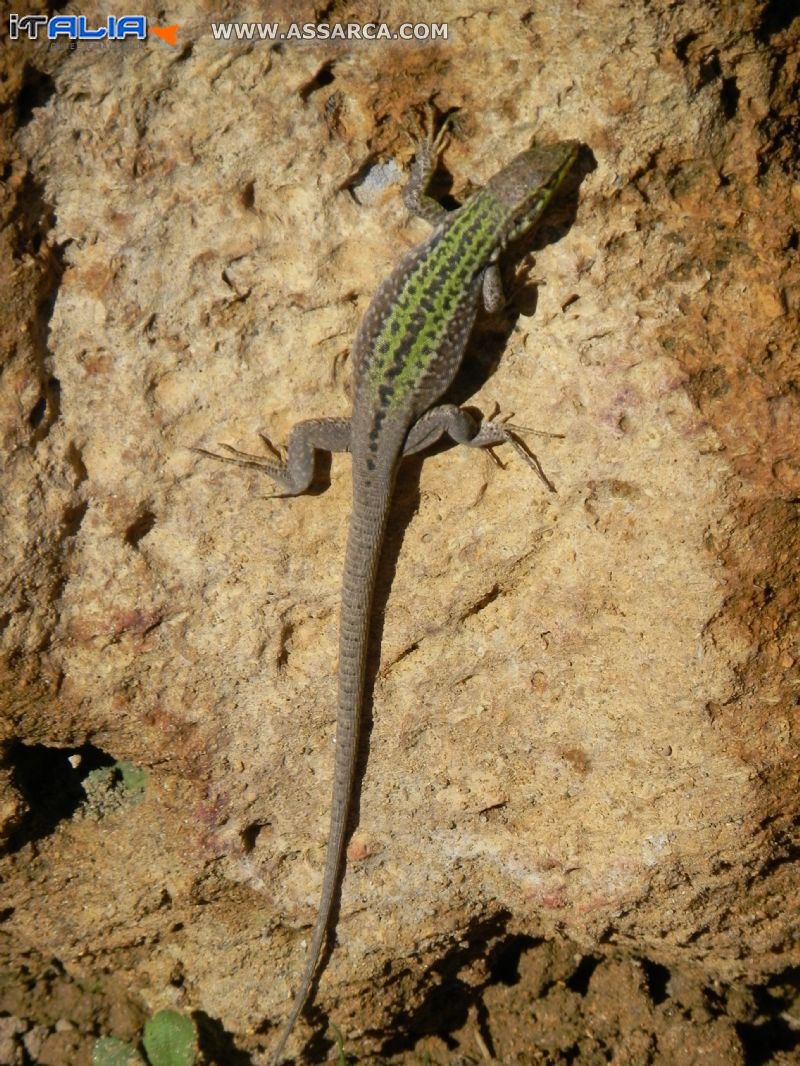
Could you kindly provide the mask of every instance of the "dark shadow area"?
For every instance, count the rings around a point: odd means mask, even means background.
[[[800,1062],[800,1033],[795,1020],[797,1003],[800,998],[800,967],[792,967],[771,978],[763,986],[751,989],[758,1013],[753,1022],[737,1022],[736,1029],[745,1051],[745,1066],[766,1066],[779,1051],[785,1055],[797,1055]]]
[[[116,759],[90,743],[77,748],[64,748],[16,741],[6,749],[4,762],[11,770],[12,783],[24,800],[28,809],[9,836],[7,850],[12,853],[27,844],[49,835],[60,822],[71,817],[86,797],[81,781],[93,770],[114,765]]]
[[[599,956],[589,955],[584,955],[580,960],[576,969],[565,982],[566,987],[582,996],[587,994],[589,983],[593,974],[602,961]]]
[[[306,103],[312,95],[320,90],[329,86],[335,81],[335,68],[336,64],[334,60],[328,60],[319,68],[315,75],[300,88],[299,94],[302,101]]]
[[[22,86],[16,99],[17,128],[21,129],[31,121],[34,109],[46,106],[48,102],[55,92],[55,82],[52,76],[46,72],[28,63],[24,67]]]
[[[210,1016],[205,1011],[193,1011],[192,1015],[198,1034],[198,1049],[203,1057],[203,1061],[224,1066],[251,1066],[253,1060],[250,1054],[240,1050],[236,1046],[230,1033],[226,1031],[219,1020]]]
[[[490,1052],[494,1054],[486,1009],[483,1003],[485,988],[498,982],[491,970],[485,981],[477,985],[470,984],[467,975],[476,961],[494,953],[505,954],[504,983],[508,983],[509,961],[516,954],[517,964],[523,950],[518,936],[507,937],[505,931],[510,916],[508,912],[501,912],[494,918],[473,923],[466,931],[462,941],[430,968],[425,979],[428,988],[418,1008],[408,1012],[402,1012],[395,1018],[392,1036],[383,1043],[381,1053],[388,1056],[411,1051],[422,1037],[436,1035],[453,1051],[457,1044],[449,1034],[462,1028],[466,1024],[471,1008],[476,1007],[479,1030]],[[492,943],[500,938],[502,944]]]
[[[156,523],[156,517],[154,512],[147,507],[144,507],[133,521],[129,525],[126,529],[124,535],[125,542],[133,548],[136,549],[141,541],[145,537],[151,532]]]
[[[493,946],[489,953],[488,960],[488,967],[490,978],[487,984],[492,985],[496,984],[510,987],[519,983],[520,979],[519,967],[522,956],[528,951],[544,943],[543,939],[521,934],[506,937]]]
[[[44,266],[36,275],[36,287],[33,306],[27,317],[27,327],[30,335],[39,387],[39,395],[32,403],[27,413],[31,445],[44,439],[61,414],[60,381],[49,371],[50,359],[48,345],[49,325],[64,270],[63,249],[47,245],[47,236],[55,222],[54,212],[46,199],[43,185],[27,170],[22,177],[10,208],[7,231],[11,238],[11,250],[15,259],[24,260],[27,256],[38,257]]]
[[[754,36],[759,43],[767,45],[771,44],[772,38],[787,29],[796,18],[800,17],[800,12],[794,0],[769,0],[762,9],[759,21],[755,29]]]
[[[30,439],[32,444],[45,438],[50,429],[60,416],[61,404],[61,388],[59,380],[52,375],[40,381],[41,394],[29,412],[28,421],[32,431]],[[52,309],[49,305],[45,313],[49,323],[49,314]]]
[[[657,1006],[669,998],[668,983],[671,975],[668,968],[660,964],[643,958],[640,962],[652,1003]]]
[[[547,280],[535,276],[535,264],[529,260],[537,252],[561,240],[571,228],[576,219],[580,184],[597,165],[591,152],[583,147],[579,154],[578,160],[540,222],[521,238],[511,244],[499,260],[506,302],[504,308],[496,314],[489,314],[480,307],[458,376],[439,402],[463,405],[486,384],[500,366],[503,354],[520,317],[529,318],[535,316],[538,304],[538,290]],[[431,454],[453,445],[445,442],[434,447],[424,454]]]
[[[62,516],[62,520],[60,540],[61,543],[68,538],[77,536],[79,532],[84,519],[88,510],[88,501],[83,501],[73,506],[65,507]]]

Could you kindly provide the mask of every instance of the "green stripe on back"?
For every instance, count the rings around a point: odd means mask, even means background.
[[[370,378],[375,394],[383,385],[391,388],[391,405],[402,402],[429,367],[476,272],[488,262],[506,218],[506,210],[486,188],[475,195],[443,230],[437,242],[410,272],[374,344]]]

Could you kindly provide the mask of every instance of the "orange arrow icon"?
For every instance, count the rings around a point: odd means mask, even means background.
[[[177,42],[177,36],[178,24],[164,27],[152,26],[149,31],[172,46],[176,46]]]

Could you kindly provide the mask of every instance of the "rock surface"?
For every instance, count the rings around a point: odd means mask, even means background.
[[[440,112],[459,109],[444,162],[458,200],[533,139],[577,138],[588,147],[580,183],[547,216],[528,257],[505,268],[509,310],[479,323],[456,399],[515,414],[558,492],[552,495],[509,453],[502,469],[470,450],[446,450],[404,465],[381,578],[374,638],[372,714],[336,937],[311,1018],[340,1025],[354,1054],[436,1061],[594,1062],[603,1047],[625,1062],[739,1062],[772,1025],[774,1062],[795,1061],[797,942],[797,687],[798,307],[796,142],[797,24],[754,2],[725,17],[701,4],[516,4],[476,10],[445,0],[434,13],[451,35],[435,44],[215,42],[208,17],[177,3],[178,43],[8,49],[5,172],[2,433],[6,463],[3,488],[4,932],[1,1048],[38,1040],[38,1062],[88,1062],[95,1032],[133,1039],[145,1016],[166,1005],[200,1013],[209,1061],[261,1061],[288,1006],[316,905],[328,826],[340,574],[351,492],[347,457],[333,459],[325,492],[279,500],[265,477],[200,459],[190,448],[223,442],[257,452],[260,431],[282,443],[296,419],[348,413],[348,346],[377,282],[428,230],[403,212],[397,174],[410,163],[409,113],[432,98]],[[145,771],[141,794],[120,773],[84,779],[111,764]],[[385,10],[392,27],[419,16],[400,2]],[[351,5],[342,21],[369,21],[368,6]],[[323,1062],[319,1036],[305,1056]]]

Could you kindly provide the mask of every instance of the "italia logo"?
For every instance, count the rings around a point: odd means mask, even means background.
[[[11,13],[9,17],[9,40],[17,40],[22,34],[31,40],[38,40],[40,28],[45,31],[43,35],[47,40],[91,41],[135,39],[144,41],[148,33],[146,16],[140,15],[109,16],[105,24],[90,26],[85,16],[63,15],[48,17],[41,15],[20,15]],[[179,26],[175,24],[168,26],[152,26],[148,31],[173,47],[177,45],[177,33]]]

